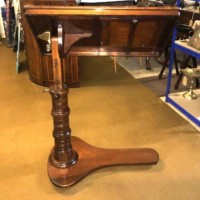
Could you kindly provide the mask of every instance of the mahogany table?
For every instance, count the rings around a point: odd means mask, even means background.
[[[53,136],[55,144],[50,154],[48,162],[48,174],[51,181],[56,185],[62,187],[68,187],[75,184],[91,172],[99,168],[117,165],[147,165],[156,164],[159,159],[159,155],[155,150],[148,148],[116,149],[106,149],[95,147],[76,137],[71,136],[71,131],[69,123],[69,110],[67,97],[68,95],[68,87],[62,81],[61,59],[69,55],[82,56],[82,55],[99,56],[115,56],[119,55],[128,56],[157,56],[163,51],[169,37],[179,14],[179,10],[174,7],[162,7],[140,8],[131,6],[125,7],[84,6],[84,7],[79,6],[69,7],[63,5],[53,6],[40,6],[27,3],[23,6],[23,11],[31,28],[39,47],[43,53],[52,55],[54,83],[50,88],[50,92],[52,99],[52,113],[54,124]],[[144,28],[149,28],[148,34]],[[136,35],[141,37],[135,37]]]

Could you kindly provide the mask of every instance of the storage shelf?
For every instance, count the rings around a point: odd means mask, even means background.
[[[186,42],[180,41],[175,41],[176,35],[176,29],[175,27],[173,34],[172,45],[170,59],[169,71],[168,78],[166,93],[166,102],[170,103],[173,106],[177,109],[188,118],[198,126],[200,127],[200,94],[200,90],[195,90],[196,93],[199,97],[195,100],[188,100],[183,97],[183,93],[185,92],[175,93],[170,93],[171,82],[172,72],[174,57],[174,51],[178,50],[179,51],[183,53],[189,55],[187,56],[192,56],[196,58],[196,59],[200,59],[200,51],[198,51],[192,47],[188,46]]]

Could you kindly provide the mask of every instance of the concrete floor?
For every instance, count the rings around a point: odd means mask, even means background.
[[[43,87],[34,84],[29,79],[27,69],[16,75],[15,71],[15,54],[5,46],[1,45],[0,50],[1,77],[0,82],[1,94],[0,111],[0,156],[1,160],[0,169],[0,195],[2,200],[28,200],[58,200],[66,199],[81,200],[87,199],[95,200],[164,200],[200,200],[200,135],[190,124],[183,119],[157,97],[122,69],[115,75],[111,60],[100,58],[94,66],[94,58],[88,59],[80,59],[81,88],[71,89],[69,93],[69,104],[71,109],[70,118],[70,124],[72,131],[72,135],[77,136],[96,146],[108,148],[114,148],[149,147],[159,151],[160,159],[157,165],[151,166],[126,166],[106,168],[94,172],[73,187],[66,189],[57,188],[49,181],[46,168],[48,155],[53,145],[52,130],[53,126],[51,114],[51,101],[49,93],[43,93]]]

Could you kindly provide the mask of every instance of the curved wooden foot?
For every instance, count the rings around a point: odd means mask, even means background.
[[[155,164],[158,162],[159,156],[155,150],[146,148],[122,149],[104,149],[92,146],[88,144],[82,140],[76,137],[71,137],[71,141],[73,148],[78,154],[78,160],[75,164],[63,169],[64,168],[57,168],[53,166],[48,161],[48,174],[51,181],[56,185],[60,187],[68,187],[74,185],[90,173],[95,170],[105,167],[119,165],[142,165]]]

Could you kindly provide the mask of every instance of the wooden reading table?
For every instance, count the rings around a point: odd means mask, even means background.
[[[55,141],[55,145],[50,154],[48,162],[48,174],[51,181],[56,185],[62,187],[68,187],[73,185],[82,179],[91,172],[97,169],[104,167],[118,165],[143,165],[156,164],[159,159],[159,155],[155,150],[147,148],[119,149],[104,149],[92,146],[79,138],[71,136],[71,131],[69,123],[69,110],[67,98],[68,92],[68,87],[62,82],[61,58],[68,56],[120,56],[157,56],[162,53],[167,43],[179,14],[179,10],[174,7],[151,7],[145,8],[130,6],[71,6],[59,5],[55,6],[51,5],[37,5],[30,3],[26,3],[23,7],[24,14],[31,28],[39,47],[44,54],[50,54],[52,58],[54,77],[54,83],[50,88],[50,92],[52,99],[52,113],[54,124],[53,136]]]

